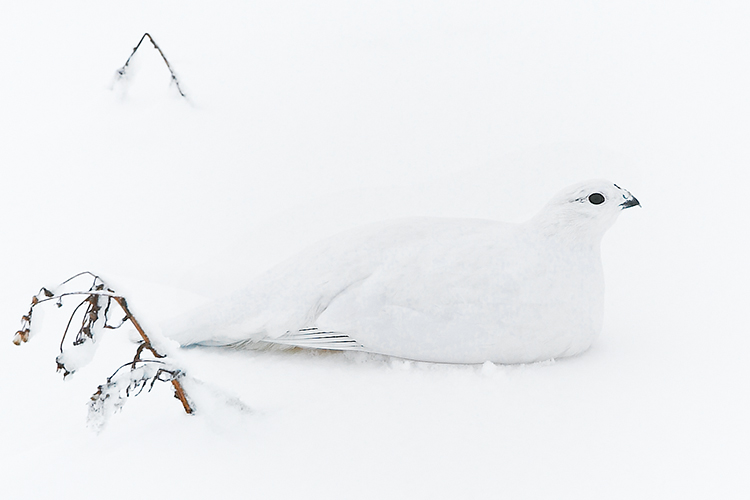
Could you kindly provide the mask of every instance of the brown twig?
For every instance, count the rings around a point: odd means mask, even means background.
[[[126,319],[129,319],[141,336],[144,342],[139,348],[136,356],[138,359],[144,347],[145,348],[149,349],[155,357],[162,358],[166,356],[157,352],[153,347],[149,338],[143,329],[128,308],[126,300],[124,297],[113,297],[118,304],[122,308],[126,315]],[[173,378],[171,382],[175,390],[175,397],[180,400],[186,413],[191,414],[195,411],[191,406],[187,398],[184,390],[180,382],[177,378]]]
[[[120,296],[116,296],[112,298],[118,303],[125,313],[125,320],[130,320],[142,338],[144,343],[140,349],[139,347],[139,352],[142,352],[143,348],[149,349],[155,357],[160,358],[166,357],[156,351],[156,349],[152,346],[151,341],[143,329],[130,311],[125,298]]]
[[[178,378],[173,378],[171,381],[175,391],[175,397],[180,400],[183,406],[184,410],[188,414],[192,414],[194,411],[188,400],[184,390]]]

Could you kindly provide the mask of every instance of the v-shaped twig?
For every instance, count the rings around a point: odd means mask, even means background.
[[[148,38],[154,47],[160,54],[170,72],[171,77],[175,84],[178,91],[182,97],[186,97],[181,88],[178,80],[169,62],[161,49],[157,44],[149,33],[145,33],[134,48],[123,67],[117,70],[118,78],[122,78],[125,74],[131,59],[135,54],[141,45],[145,38]]]

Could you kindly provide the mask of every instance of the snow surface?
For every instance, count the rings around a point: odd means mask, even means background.
[[[139,490],[160,498],[633,498],[748,498],[750,346],[746,316],[750,227],[746,218],[750,120],[750,5],[738,2],[340,2],[72,2],[8,3],[0,17],[1,58],[0,163],[3,168],[0,201],[3,247],[0,322],[8,340],[0,343],[0,492],[3,498],[125,498]],[[64,314],[52,307],[35,312],[33,338],[21,348],[10,343],[32,294],[87,269],[103,274],[148,328],[246,283],[253,276],[318,239],[369,222],[403,216],[444,216],[523,220],[563,186],[592,177],[610,178],[636,195],[645,208],[627,211],[605,237],[602,250],[607,288],[604,334],[585,355],[563,361],[522,366],[422,364],[364,355],[186,350],[179,355],[199,380],[206,405],[202,415],[187,418],[165,384],[129,402],[100,435],[85,428],[86,402],[98,385],[131,355],[133,333],[117,331],[103,339],[91,364],[65,381],[53,370]],[[158,54],[147,45],[134,58],[126,81],[113,78],[145,30],[153,35],[177,73],[188,100],[179,97]]]

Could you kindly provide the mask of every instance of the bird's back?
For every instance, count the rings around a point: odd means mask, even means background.
[[[356,346],[368,351],[416,359],[449,362],[481,362],[488,359],[506,363],[533,361],[567,351],[586,349],[599,319],[589,320],[600,305],[579,289],[596,290],[600,276],[571,262],[524,226],[474,219],[446,219],[416,218],[371,225],[330,238],[259,276],[250,286],[174,324],[171,336],[184,344],[269,346],[274,344],[330,347],[335,345]],[[321,341],[321,332],[333,333],[339,343],[343,334],[348,343],[331,344]],[[593,284],[581,282],[593,278]]]
[[[472,219],[413,218],[374,224],[345,232],[311,247],[260,275],[246,288],[170,323],[166,334],[184,344],[224,345],[254,339],[279,337],[287,332],[315,326],[319,316],[347,291],[355,289],[366,281],[383,280],[402,284],[387,287],[403,292],[420,293],[420,289],[432,288],[427,282],[442,275],[444,283],[462,279],[453,272],[449,272],[449,267],[477,265],[478,255],[491,256],[490,248],[507,240],[514,226],[498,222]],[[422,302],[426,305],[429,297],[425,294]],[[478,245],[488,251],[477,252]]]

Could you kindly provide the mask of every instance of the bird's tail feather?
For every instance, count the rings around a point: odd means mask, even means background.
[[[353,338],[340,332],[322,331],[317,328],[306,328],[295,331],[290,331],[277,338],[265,337],[247,339],[231,344],[231,347],[242,349],[266,350],[299,348],[318,349],[341,350],[362,350],[363,346]]]

